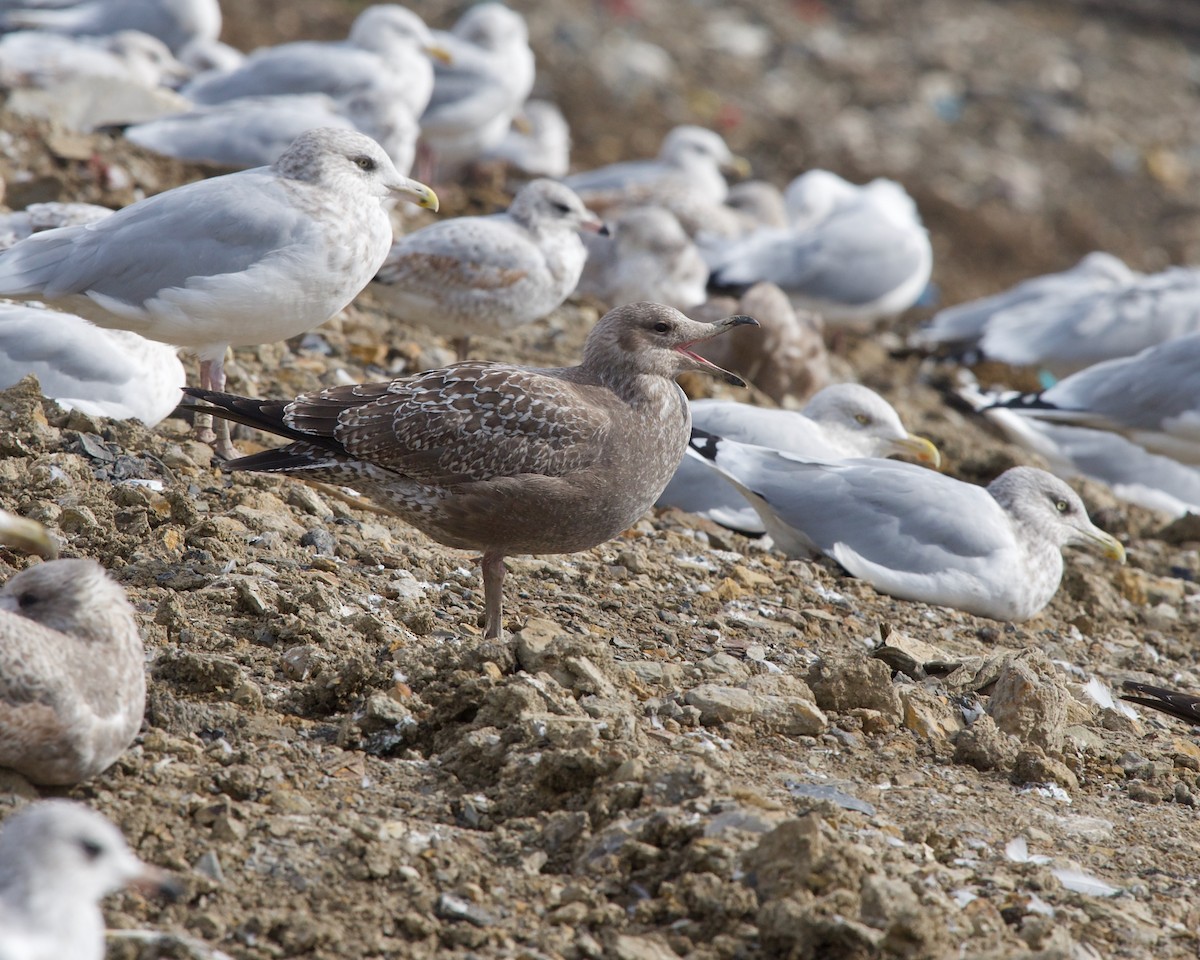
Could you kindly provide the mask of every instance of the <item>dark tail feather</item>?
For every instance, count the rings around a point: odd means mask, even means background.
[[[288,426],[284,420],[287,402],[245,398],[234,395],[190,387],[183,387],[183,394],[204,401],[212,406],[185,403],[179,408],[196,413],[208,414],[294,440],[313,441],[312,437]]]
[[[1133,681],[1127,680],[1123,684],[1124,689],[1140,695],[1134,696],[1123,694],[1122,699],[1162,712],[1192,724],[1200,725],[1200,697]]]

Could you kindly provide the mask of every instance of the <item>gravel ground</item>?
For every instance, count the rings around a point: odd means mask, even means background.
[[[506,603],[510,642],[482,641],[480,577],[470,558],[335,492],[284,479],[222,474],[179,419],[151,429],[63,412],[23,385],[0,395],[0,505],[44,521],[75,555],[97,557],[127,589],[139,612],[150,659],[147,723],[135,746],[106,774],[68,792],[116,820],[142,857],[180,873],[189,893],[170,907],[124,895],[108,901],[113,957],[498,957],[551,958],[1195,957],[1198,941],[1200,748],[1180,723],[1101,708],[1082,690],[1087,679],[1144,678],[1197,690],[1197,527],[1122,504],[1097,485],[1079,487],[1094,518],[1129,546],[1125,569],[1073,552],[1061,594],[1034,620],[1015,627],[877,595],[830,563],[787,562],[754,543],[674,511],[650,515],[616,541],[575,556],[513,559]],[[1107,248],[1143,270],[1198,259],[1196,64],[1186,18],[1151,18],[1157,6],[932,0],[673,5],[516,3],[529,13],[545,93],[572,118],[580,166],[655,151],[661,132],[681,120],[712,124],[777,183],[809,165],[900,179],[916,196],[935,240],[935,279],[947,304],[1070,264],[1091,248]],[[420,369],[450,357],[443,339],[380,313],[368,292],[339,318],[297,341],[236,351],[231,390],[270,396]],[[4,113],[0,165],[14,207],[36,199],[84,199],[119,205],[205,172],[149,157],[112,138],[64,134]],[[982,482],[1028,457],[944,401],[929,362],[889,355],[895,333],[842,341],[843,360],[943,449],[954,475]],[[354,11],[338,4],[278,1],[230,9],[226,37],[241,45],[341,33]],[[504,342],[479,339],[479,355],[544,364],[573,362],[597,308],[574,301]],[[504,184],[439,185],[446,215],[503,206]],[[0,805],[31,792],[12,778],[0,783]],[[451,7],[417,6],[435,26],[452,21]],[[0,551],[0,579],[27,561]]]

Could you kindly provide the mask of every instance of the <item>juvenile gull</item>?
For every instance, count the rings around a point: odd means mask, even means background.
[[[775,546],[791,557],[825,554],[881,592],[906,599],[947,606],[992,619],[1019,622],[1036,615],[1057,592],[1063,570],[1062,547],[1077,544],[1122,562],[1126,553],[1119,542],[1092,524],[1077,493],[1053,475],[1031,467],[1013,467],[983,488],[899,461],[872,459],[825,462],[698,433],[693,436],[692,450],[736,485],[759,512]]]
[[[1097,251],[1088,254],[1073,267],[1061,272],[1030,278],[1005,291],[940,310],[926,326],[914,333],[909,340],[911,346],[923,349],[946,347],[960,351],[976,347],[993,318],[998,318],[1007,311],[1027,307],[1045,308],[1047,304],[1060,299],[1067,302],[1098,291],[1113,290],[1132,283],[1141,275],[1129,269],[1121,260],[1107,253]]]
[[[722,203],[727,195],[728,187],[722,170],[743,173],[748,170],[747,162],[733,153],[719,134],[698,126],[684,125],[672,129],[664,138],[657,159],[620,162],[567,177],[564,182],[578,193],[590,208],[602,211],[654,203],[670,208],[694,196],[710,203]]]
[[[609,227],[611,234],[590,234],[584,237],[587,258],[577,291],[595,296],[610,307],[642,300],[664,303],[683,311],[705,301],[708,269],[701,254],[672,213],[664,208],[647,206],[623,212]]]
[[[397,4],[375,4],[364,9],[356,18],[346,40],[333,42],[304,41],[257,49],[239,66],[228,72],[204,74],[183,88],[182,93],[196,104],[211,104],[252,96],[310,93],[321,93],[338,98],[369,90],[388,90],[417,118],[426,107],[433,88],[433,69],[430,57],[444,56],[421,17]]]
[[[72,785],[106,770],[129,745],[141,726],[145,697],[144,652],[133,611],[122,590],[93,560],[73,559],[40,563],[13,576],[0,590],[0,767],[13,769],[35,784]]]
[[[857,384],[832,384],[814,395],[802,412],[766,408],[738,402],[699,399],[691,403],[693,425],[700,430],[735,441],[828,461],[897,455],[913,458],[936,469],[940,466],[940,453],[931,442],[908,432],[890,403],[870,389]],[[766,530],[755,509],[732,483],[696,457],[686,456],[656,504],[661,507],[670,506],[705,517],[727,527],[749,535],[760,535]]]
[[[789,227],[778,230],[762,230],[709,255],[714,288],[741,288],[764,279],[784,288],[796,305],[819,311],[830,324],[860,324],[897,314],[911,307],[928,285],[932,267],[932,248],[913,201],[899,184],[879,178],[859,188],[826,171],[812,171],[793,181],[785,193],[789,214]]]
[[[700,306],[688,312],[694,319],[706,321],[734,313],[750,315],[758,319],[762,327],[760,336],[748,337],[738,333],[709,343],[699,352],[717,365],[738,370],[749,383],[782,406],[793,407],[811,397],[833,380],[824,337],[824,325],[819,315],[811,311],[797,311],[781,288],[769,282],[760,282],[749,288],[740,298],[712,297]]]
[[[194,351],[200,358],[200,386],[218,388],[224,385],[224,356],[228,346],[274,342],[314,328],[344,308],[377,272],[392,242],[391,224],[383,201],[401,195],[436,211],[438,199],[429,188],[401,175],[375,140],[354,131],[323,128],[303,133],[274,164],[182,186],[128,206],[97,223],[37,233],[0,255],[0,296],[40,300],[103,326],[130,330],[145,337]],[[222,455],[233,453],[225,424],[216,446]]]
[[[169,896],[179,894],[180,886],[165,872],[142,862],[129,848],[119,830],[102,815],[75,801],[57,799],[35,802],[10,815],[0,826],[0,956],[7,960],[103,960],[105,925],[99,903],[105,896],[128,886]]]
[[[41,30],[72,35],[104,36],[127,30],[138,30],[162,40],[175,54],[196,39],[215,41],[221,32],[222,20],[218,0],[89,0],[61,9],[27,9],[11,10],[0,16],[0,28]]]
[[[460,359],[466,354],[466,339],[475,334],[502,334],[517,326],[539,319],[560,305],[576,287],[587,255],[578,231],[602,226],[570,189],[554,181],[539,178],[521,188],[506,212],[489,216],[463,217],[441,221],[396,240],[379,271],[374,291],[390,312],[402,319],[421,323],[457,340]]]
[[[1021,395],[1003,404],[1004,408],[1028,417],[1119,434],[1153,454],[1165,456],[1185,464],[1200,465],[1200,331],[1146,349],[1133,356],[1102,362],[1073,374],[1039,394]]]
[[[78,410],[88,415],[118,419],[136,418],[151,427],[170,415],[180,402],[180,391],[187,377],[174,348],[127,331],[100,328],[79,317],[35,305],[14,304],[0,301],[0,390],[9,387],[31,374],[37,377],[42,394],[69,410]]]
[[[188,388],[185,392],[220,406],[211,412],[290,438],[292,444],[225,464],[227,469],[275,472],[351,486],[445,545],[482,552],[487,637],[500,637],[504,558],[513,554],[577,553],[614,537],[642,515],[664,488],[686,450],[691,421],[686,398],[673,378],[689,370],[708,370],[740,385],[739,378],[703,360],[690,350],[695,344],[755,320],[737,315],[712,325],[696,323],[664,305],[639,303],[608,312],[589,334],[579,367],[536,369],[472,360],[389,382],[335,387],[287,401],[252,400]]]

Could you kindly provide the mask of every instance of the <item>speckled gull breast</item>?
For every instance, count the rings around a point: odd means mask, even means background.
[[[757,509],[776,547],[790,556],[827,555],[880,592],[900,598],[941,605],[1002,621],[1024,621],[1039,612],[1057,592],[1063,569],[1062,547],[1081,545],[1123,563],[1125,554],[1121,543],[1092,524],[1076,492],[1050,473],[1028,467],[1013,467],[983,488],[899,461],[857,458],[837,463],[814,460],[696,432],[689,452],[722,472]]]
[[[105,922],[99,906],[100,899],[127,886],[171,897],[180,893],[180,884],[161,869],[145,864],[130,850],[119,830],[101,814],[73,801],[57,799],[32,803],[9,816],[0,826],[0,956],[7,960],[100,960],[105,956]]]
[[[826,460],[899,455],[915,459],[936,469],[940,466],[940,453],[931,442],[908,432],[892,405],[869,388],[856,384],[833,384],[816,393],[801,412],[766,408],[745,403],[717,400],[698,400],[690,403],[695,428],[735,441]],[[657,503],[700,515],[724,526],[749,535],[760,535],[766,530],[755,509],[730,481],[694,456],[685,456]]]
[[[107,768],[130,744],[141,725],[145,701],[144,650],[134,615],[122,589],[93,560],[71,559],[37,564],[13,576],[0,591],[0,767],[13,769],[35,784],[70,785],[90,778]]]
[[[575,289],[588,254],[577,231],[601,229],[601,223],[568,187],[549,179],[537,179],[520,188],[507,211],[489,216],[460,217],[435,223],[397,240],[387,255],[372,289],[389,311],[404,320],[421,323],[455,339],[460,359],[465,358],[469,337],[476,334],[501,335],[514,327],[539,319],[558,307]]]
[[[687,447],[691,421],[686,398],[673,378],[689,370],[708,370],[738,385],[741,379],[698,357],[693,345],[755,320],[738,315],[710,325],[695,322],[663,304],[635,303],[607,313],[588,336],[580,366],[537,370],[500,363],[470,361],[388,382],[335,387],[287,401],[252,400],[189,388],[186,392],[216,405],[213,413],[290,438],[287,446],[230,462],[225,468],[283,473],[353,487],[444,545],[482,552],[487,637],[500,637],[504,557],[520,554],[569,553],[587,549],[615,536],[643,515],[666,485]]]
[[[373,277],[389,250],[393,232],[383,201],[399,195],[436,210],[437,198],[429,188],[400,174],[377,142],[355,131],[319,128],[301,135],[274,164],[182,186],[138,202],[95,223],[37,233],[0,255],[0,296],[43,301],[105,327],[124,329],[195,352],[201,358],[200,385],[219,389],[224,383],[224,356],[228,346],[274,342],[314,328],[344,308]],[[226,428],[217,440],[218,453],[233,455]]]

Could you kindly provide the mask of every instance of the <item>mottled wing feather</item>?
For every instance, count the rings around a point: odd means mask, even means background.
[[[596,441],[610,426],[605,410],[580,401],[579,388],[555,377],[502,364],[466,363],[387,383],[335,388],[299,398],[288,407],[287,424],[318,436],[334,436],[348,456],[403,475],[419,483],[442,486],[526,474],[560,476],[589,466],[601,445]]]

